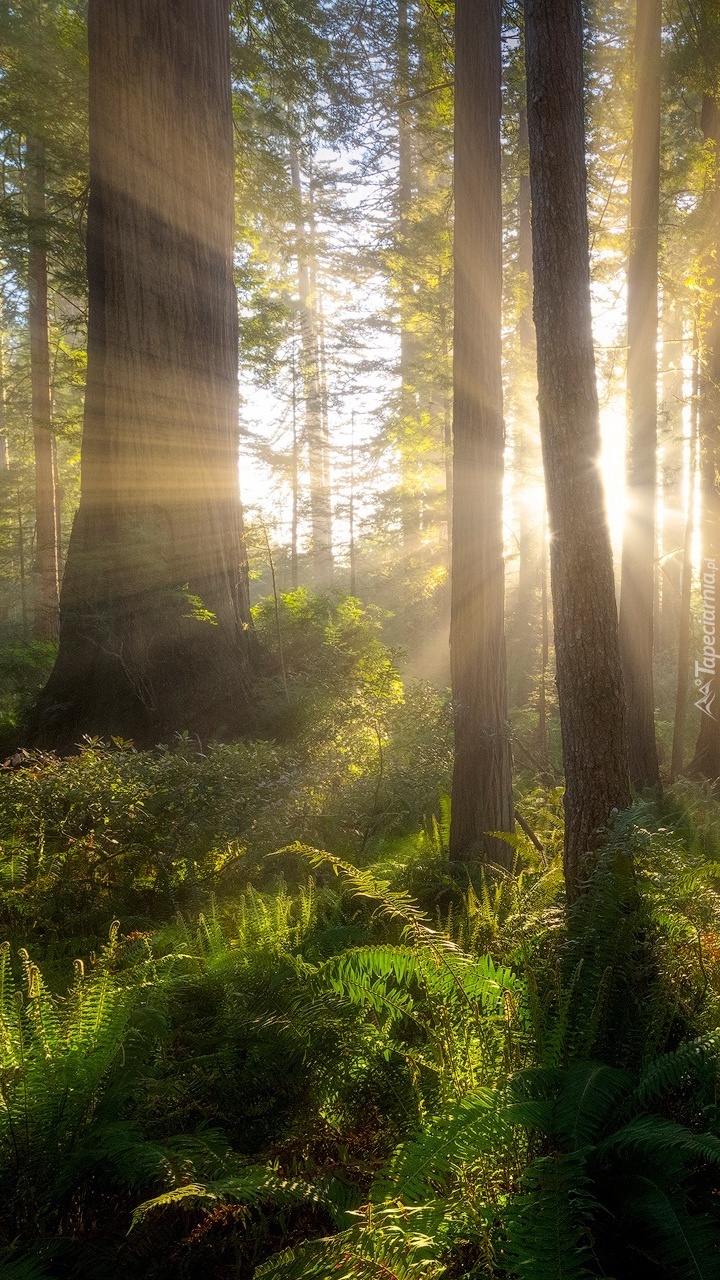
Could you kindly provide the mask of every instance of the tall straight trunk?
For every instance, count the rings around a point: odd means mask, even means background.
[[[304,207],[304,197],[298,152],[294,144],[290,150],[291,179],[297,206],[296,247],[301,347],[301,368],[305,407],[305,424],[310,478],[311,562],[314,584],[320,590],[332,584],[333,568],[331,507],[326,454],[321,373],[321,361],[316,300],[312,285],[311,264]]]
[[[692,420],[688,464],[688,502],[683,541],[681,576],[679,593],[680,601],[677,613],[677,679],[670,776],[673,782],[682,771],[688,698],[690,682],[691,603],[693,570],[692,561],[692,545],[695,523],[694,517],[695,487],[695,467],[698,438],[699,355],[696,341],[693,355],[692,404]]]
[[[694,757],[689,767],[691,775],[714,780],[720,778],[720,672],[716,655],[720,650],[718,639],[717,592],[720,581],[720,493],[718,478],[720,474],[720,283],[718,279],[718,264],[720,260],[720,107],[714,99],[705,94],[702,104],[701,124],[705,141],[713,144],[714,182],[709,211],[708,242],[706,248],[707,303],[704,326],[700,336],[700,377],[699,464],[702,513],[701,522],[701,587],[703,598],[703,653],[695,669],[695,682],[701,716]]]
[[[684,404],[684,344],[682,304],[666,299],[663,308],[662,326],[663,344],[663,362],[662,389],[664,432],[662,483],[663,500],[661,602],[659,626],[660,642],[664,650],[673,650],[677,642],[681,613],[681,585],[683,569],[685,522],[683,511],[683,480],[684,448],[683,434]]]
[[[537,422],[535,336],[532,314],[532,245],[530,177],[524,163],[528,146],[527,111],[524,105],[520,109],[519,136],[522,169],[520,174],[518,196],[517,268],[520,279],[526,289],[526,301],[519,315],[517,328],[519,344],[520,367],[516,374],[517,417],[515,431],[515,475],[519,488],[517,505],[519,518],[517,607],[514,623],[517,644],[510,692],[513,705],[524,706],[530,693],[537,654],[537,602],[540,573],[540,544],[536,510],[531,499],[530,486],[539,469],[539,434]]]
[[[251,719],[251,633],[238,478],[237,306],[233,275],[233,141],[229,48],[229,0],[90,0],[88,11],[90,70],[90,200],[88,216],[89,326],[81,501],[72,532],[62,590],[59,655],[30,727],[31,742],[68,749],[84,734],[120,735],[151,744],[185,728],[203,737],[241,730]]]
[[[42,143],[29,140],[27,146],[27,182],[29,229],[28,273],[28,315],[31,363],[31,394],[35,474],[35,537],[38,586],[35,629],[39,638],[51,640],[58,636],[59,579],[53,453],[51,375],[49,343],[48,278],[46,235],[45,153]]]
[[[351,418],[349,506],[348,510],[349,518],[349,558],[350,580],[350,596],[357,597],[357,563],[355,529],[355,414],[353,410]]]
[[[411,558],[418,552],[420,533],[420,501],[414,436],[418,423],[419,406],[415,383],[416,346],[409,322],[407,292],[401,284],[400,311],[400,404],[401,428],[400,451],[401,486],[401,522],[404,562],[406,570],[410,568]],[[397,0],[397,12],[398,174],[397,233],[401,253],[406,253],[410,222],[413,183],[412,142],[407,100],[410,92],[410,26],[407,0]]]
[[[291,469],[292,508],[291,523],[291,591],[297,591],[299,584],[298,541],[299,519],[299,440],[297,424],[297,374],[294,348],[293,350],[292,367],[292,436]]]
[[[507,697],[504,623],[503,484],[504,436],[501,355],[502,247],[500,114],[501,106],[501,0],[458,0],[456,9],[455,118],[454,190],[455,194],[454,266],[455,274],[453,531],[450,638],[455,737],[450,854],[455,859],[480,858],[509,865],[513,851],[489,833],[513,830],[514,821]]]
[[[591,314],[583,96],[583,30],[581,0],[524,0],[533,235],[534,310],[537,343],[540,425],[546,481],[551,554],[551,575],[557,678],[565,773],[565,876],[569,900],[576,898],[593,863],[593,854],[614,812],[630,804],[625,710],[611,547],[599,467],[600,435]]]
[[[660,84],[662,0],[637,0],[635,47],[635,89],[630,224],[630,248],[627,283],[628,332],[626,477],[627,513],[623,538],[619,627],[627,706],[627,724],[631,781],[639,788],[659,786],[659,768],[655,734],[653,677],[655,528],[657,452],[657,354],[661,88]]]

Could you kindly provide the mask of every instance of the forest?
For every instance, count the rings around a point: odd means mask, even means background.
[[[0,0],[0,1280],[717,1280],[720,1275],[720,247],[720,0]]]

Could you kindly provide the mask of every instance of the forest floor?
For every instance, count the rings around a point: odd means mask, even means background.
[[[263,739],[205,748],[188,739],[140,753],[127,743],[86,743],[77,756],[26,755],[0,771],[0,921],[0,1259],[1,1280],[210,1277],[406,1280],[699,1277],[717,1278],[720,1242],[720,802],[711,788],[683,782],[621,816],[581,904],[568,914],[563,898],[561,787],[529,773],[518,777],[518,806],[538,840],[511,837],[516,870],[472,871],[447,860],[450,736],[447,700],[426,684],[403,684],[372,616],[347,602],[324,608],[303,595],[285,605],[287,690],[271,671],[266,681],[269,728]]]

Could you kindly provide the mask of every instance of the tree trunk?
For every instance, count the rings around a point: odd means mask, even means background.
[[[120,735],[148,745],[186,728],[204,738],[243,729],[250,721],[251,634],[238,479],[237,310],[233,273],[233,142],[230,81],[228,0],[90,0],[88,14],[90,66],[90,201],[88,217],[89,331],[81,499],[70,542],[62,591],[59,656],[30,725],[30,740],[70,750],[83,734]]]
[[[676,697],[673,732],[670,781],[674,781],[682,771],[688,696],[690,681],[691,604],[693,571],[692,560],[692,545],[694,530],[695,470],[698,436],[699,356],[696,341],[693,357],[693,371],[692,422],[688,466],[688,506],[683,539],[682,562],[679,598],[677,640],[677,674]]]
[[[695,754],[688,771],[693,776],[714,780],[720,778],[720,674],[716,655],[720,650],[717,635],[717,591],[720,562],[720,374],[720,282],[717,277],[720,260],[720,108],[715,100],[705,94],[703,98],[701,123],[705,141],[713,143],[714,187],[711,199],[706,256],[707,305],[700,337],[700,439],[699,460],[702,513],[701,524],[701,567],[700,580],[703,599],[703,655],[695,669],[695,684],[701,717]]]
[[[417,431],[419,407],[415,383],[416,345],[409,324],[407,296],[401,282],[400,311],[400,413],[401,519],[404,567],[407,574],[412,569],[412,558],[417,555],[420,538],[420,498],[415,435]],[[407,101],[410,91],[410,30],[407,0],[398,0],[397,5],[398,177],[398,241],[401,254],[407,254],[413,184],[412,145]]]
[[[488,833],[514,829],[504,626],[503,479],[504,437],[501,360],[502,244],[500,116],[501,102],[501,0],[458,0],[456,11],[455,128],[454,190],[455,194],[454,266],[455,270],[453,528],[451,618],[451,667],[455,717],[455,757],[452,789],[451,858],[478,858],[511,865],[512,849]]]
[[[333,570],[331,510],[323,415],[318,319],[312,285],[304,210],[304,198],[298,152],[293,144],[290,151],[291,179],[298,210],[296,223],[299,312],[301,343],[301,368],[304,392],[306,433],[310,479],[311,562],[315,587],[321,591],[332,584]]]
[[[583,34],[581,0],[525,0],[525,27],[533,233],[534,311],[538,356],[539,406],[551,542],[551,573],[557,676],[565,773],[565,876],[569,900],[576,898],[593,863],[593,854],[613,814],[630,803],[624,700],[611,547],[598,462],[600,437],[591,316],[583,98]]]
[[[59,583],[52,426],[52,409],[48,317],[48,276],[46,234],[45,157],[43,144],[27,141],[27,177],[29,232],[28,273],[28,316],[31,362],[31,394],[35,473],[35,554],[38,583],[35,631],[39,638],[52,641],[58,635],[58,613]]]
[[[520,284],[526,291],[526,300],[518,319],[519,365],[515,375],[518,386],[516,390],[517,416],[515,431],[514,474],[518,487],[519,545],[517,607],[514,623],[517,644],[511,686],[511,705],[525,706],[529,698],[536,666],[538,643],[537,625],[538,615],[537,604],[541,551],[536,509],[531,499],[530,488],[540,470],[537,407],[535,336],[532,314],[532,245],[530,176],[524,164],[527,151],[527,112],[525,106],[520,109],[519,134],[522,168],[519,181],[518,208],[517,268]]]
[[[683,512],[683,462],[684,352],[682,303],[671,303],[667,297],[663,307],[663,376],[662,380],[664,431],[663,466],[662,471],[663,507],[660,637],[661,646],[666,651],[673,651],[677,642],[681,614],[681,584],[683,571],[685,522]]]
[[[291,469],[292,506],[291,525],[291,591],[297,591],[299,584],[298,538],[299,522],[299,442],[297,426],[297,377],[295,351],[293,346],[292,367],[292,436]]]
[[[619,628],[627,706],[627,725],[631,781],[639,788],[659,786],[659,769],[655,735],[653,672],[655,528],[657,433],[658,232],[660,165],[660,110],[661,0],[637,0],[635,51],[636,80],[633,131],[633,149],[628,276],[628,345],[627,400],[628,424],[626,463],[627,513],[623,539]]]

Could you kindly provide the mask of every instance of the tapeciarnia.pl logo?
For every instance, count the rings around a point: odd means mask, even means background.
[[[713,708],[716,691],[712,688],[718,657],[716,650],[716,579],[717,567],[714,559],[705,559],[703,563],[702,582],[703,618],[703,650],[702,663],[696,660],[695,665],[695,685],[701,695],[695,704],[701,712],[716,720]]]

